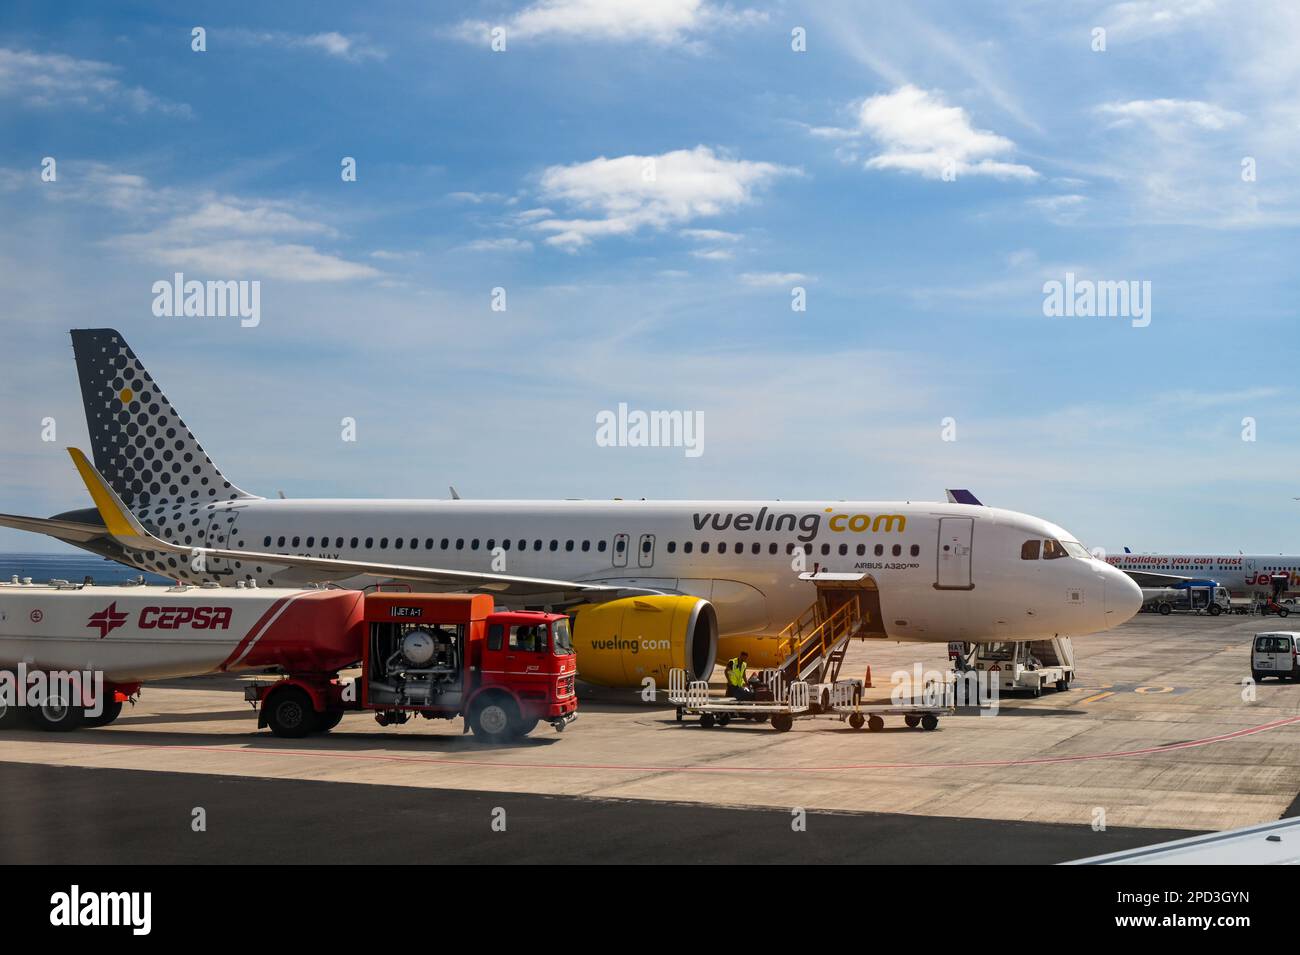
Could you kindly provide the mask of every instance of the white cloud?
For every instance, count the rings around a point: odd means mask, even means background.
[[[534,230],[552,233],[546,240],[547,244],[573,250],[601,237],[633,234],[643,229],[666,229],[703,217],[715,216],[752,202],[755,191],[795,170],[770,163],[727,158],[702,145],[690,150],[677,150],[654,156],[629,155],[547,168],[540,178],[541,193],[548,201],[567,204],[577,215],[571,218],[548,218],[533,223]]]
[[[171,228],[183,232],[217,231],[256,235],[277,234],[316,234],[334,236],[337,232],[326,224],[304,220],[271,203],[252,205],[227,198],[205,202],[196,212],[179,215],[171,224]]]
[[[1136,39],[1150,35],[1175,31],[1190,22],[1198,20],[1215,11],[1219,6],[1218,0],[1129,0],[1111,5],[1097,19],[1098,24],[1120,39]]]
[[[786,273],[778,272],[748,272],[740,275],[741,282],[754,287],[775,287],[788,286],[810,281],[811,277],[802,273],[790,272]]]
[[[1086,196],[1078,194],[1062,194],[1058,195],[1032,198],[1028,201],[1031,206],[1044,214],[1049,218],[1059,223],[1070,223],[1076,221],[1084,212],[1088,201]]]
[[[1153,127],[1161,126],[1166,127],[1189,126],[1209,131],[1219,131],[1243,122],[1245,118],[1240,114],[1204,101],[1171,99],[1152,99],[1104,103],[1095,108],[1098,113],[1109,118],[1113,126],[1121,126],[1141,122]]]
[[[493,27],[505,27],[507,45],[511,40],[555,37],[578,37],[618,41],[645,40],[664,45],[680,42],[711,28],[764,21],[767,14],[752,10],[738,10],[700,0],[538,0],[501,22],[466,21],[459,25],[458,33],[467,40],[485,42]]]
[[[685,238],[705,242],[735,242],[740,240],[741,236],[736,233],[713,229],[693,229],[683,229],[680,234]]]
[[[357,62],[368,59],[384,59],[387,55],[385,51],[372,43],[365,36],[351,36],[332,31],[309,34],[298,34],[282,32],[253,31],[238,29],[220,32],[222,37],[248,45],[267,45],[287,49],[297,49],[324,53],[330,56],[352,62]]]
[[[102,164],[72,164],[66,175],[61,168],[60,189],[40,189],[40,194],[56,202],[100,206],[111,210],[117,227],[137,231],[121,231],[103,242],[134,257],[170,268],[197,269],[217,276],[271,278],[299,281],[341,281],[380,276],[379,270],[317,249],[300,240],[305,237],[332,238],[339,234],[331,225],[306,217],[300,209],[285,201],[246,198],[190,189],[153,187],[145,177],[121,172]]]
[[[949,167],[959,176],[982,175],[1004,178],[1032,179],[1038,175],[1031,167],[994,158],[1014,152],[1015,145],[1011,140],[989,131],[975,129],[963,108],[946,104],[939,94],[906,84],[890,92],[869,97],[858,108],[858,128],[873,138],[884,150],[866,161],[867,168],[914,172],[930,178],[940,178]]]
[[[75,58],[62,54],[44,54],[31,51],[0,48],[0,98],[16,98],[32,108],[58,108],[75,107],[96,110],[115,108],[141,113],[155,112],[187,117],[191,113],[188,105],[164,100],[142,88],[124,85],[117,77],[119,67],[105,62]]]
[[[256,239],[214,240],[181,245],[153,241],[159,236],[124,237],[124,242],[132,238],[141,238],[138,248],[141,253],[171,268],[196,270],[217,276],[230,277],[244,276],[295,281],[342,281],[378,276],[377,270],[365,265],[354,263],[305,245]]]
[[[500,238],[475,240],[462,247],[470,251],[495,252],[525,252],[532,251],[533,247],[531,242],[511,237],[504,237]]]
[[[460,191],[447,194],[448,198],[454,201],[477,205],[489,202],[499,202],[504,200],[505,196],[499,193],[487,192]]]
[[[710,261],[725,261],[733,258],[734,254],[731,250],[725,249],[700,249],[694,250],[690,253],[693,257],[703,260]]]

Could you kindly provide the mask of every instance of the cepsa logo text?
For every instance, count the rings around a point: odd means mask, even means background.
[[[141,629],[158,629],[177,630],[187,625],[192,629],[200,630],[211,629],[228,629],[231,621],[231,608],[202,606],[162,607],[151,606],[141,609],[137,625]]]

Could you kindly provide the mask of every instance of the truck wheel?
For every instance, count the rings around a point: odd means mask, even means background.
[[[316,728],[317,716],[309,695],[303,690],[297,687],[290,687],[274,693],[263,705],[266,709],[266,721],[273,734],[279,737],[295,739],[305,737]]]
[[[848,722],[852,729],[859,730],[865,725],[865,719],[861,713],[854,713],[849,716]]]
[[[123,703],[111,698],[103,703],[101,715],[93,717],[85,716],[84,724],[89,727],[99,727],[111,724],[118,718],[123,708]]]
[[[715,725],[715,716],[710,713],[703,713],[700,718],[700,726],[706,729],[711,728]]]
[[[1164,616],[1170,615],[1172,612],[1172,607],[1168,604],[1161,604],[1159,607],[1159,613]]]
[[[504,742],[514,734],[519,724],[519,717],[514,703],[507,697],[496,695],[479,701],[474,706],[470,716],[470,725],[475,737],[484,742],[493,743]]]
[[[537,725],[540,719],[535,718],[525,721],[521,721],[518,727],[515,735],[520,737],[527,736]]]
[[[1212,604],[1208,609],[1208,613],[1212,616],[1216,617],[1221,614],[1222,610],[1217,604]]]
[[[84,717],[84,708],[64,701],[60,698],[55,698],[39,706],[30,706],[25,709],[25,716],[35,728],[55,732],[68,732],[76,729],[83,725]]]
[[[911,728],[917,727],[921,721],[919,716],[915,715],[906,715],[904,718],[905,725]]]
[[[1055,687],[1058,692],[1064,692],[1068,690],[1069,682],[1068,678],[1056,681]]]
[[[1284,618],[1288,616],[1290,611],[1284,607],[1280,607],[1277,612],[1280,618]]]
[[[884,720],[878,715],[873,715],[868,718],[868,727],[871,732],[878,732],[884,729]]]
[[[927,731],[932,731],[938,728],[938,718],[932,714],[926,714],[922,717],[921,722],[922,728]]]
[[[785,732],[791,729],[793,725],[793,715],[785,713],[773,714],[771,724],[774,730],[778,732]]]
[[[15,701],[11,704],[0,693],[0,729],[6,729],[13,728],[21,724],[21,713]],[[0,673],[8,677],[3,683],[14,688],[16,694],[16,678],[12,670],[0,670]]]
[[[331,710],[317,715],[317,724],[316,729],[320,732],[328,732],[337,726],[341,721],[344,714],[344,710]]]

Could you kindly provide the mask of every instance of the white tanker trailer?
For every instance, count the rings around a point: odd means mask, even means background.
[[[0,583],[0,725],[9,725],[23,715],[40,728],[59,730],[112,723],[145,681],[273,667],[304,673],[330,674],[361,659],[363,592],[334,589],[302,589],[179,585],[174,587],[19,582]]]

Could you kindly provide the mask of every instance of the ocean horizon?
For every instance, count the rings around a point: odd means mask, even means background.
[[[157,584],[172,583],[170,579],[91,554],[61,554],[10,552],[0,554],[0,581],[9,581],[16,576],[20,581],[29,578],[35,583],[46,583],[53,579],[81,583],[89,577],[94,584],[118,584],[144,577],[146,583]]]

